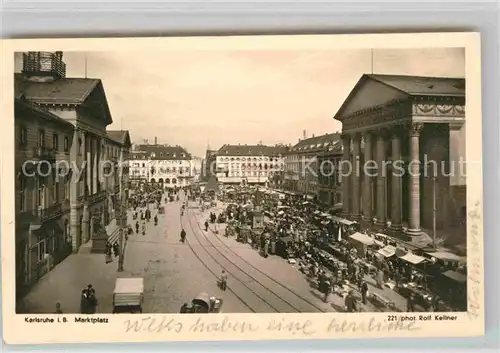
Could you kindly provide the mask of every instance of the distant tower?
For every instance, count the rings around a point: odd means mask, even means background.
[[[157,145],[158,143],[157,142],[157,138],[156,136],[154,141],[156,142],[153,144]]]
[[[66,66],[63,60],[63,51],[58,51],[56,52],[31,52],[23,53],[23,67],[22,72],[28,80],[39,82],[48,82],[67,77],[66,76]]]
[[[303,133],[303,139],[306,139],[307,137],[307,132],[304,128]]]

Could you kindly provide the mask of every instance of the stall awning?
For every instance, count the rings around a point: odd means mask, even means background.
[[[321,212],[317,210],[313,212],[316,216],[317,215],[321,213]]]
[[[409,252],[409,253],[406,254],[400,257],[403,260],[415,265],[419,264],[426,260],[425,258],[414,254]]]
[[[440,260],[446,261],[450,261],[465,262],[465,258],[446,251],[440,251],[438,252],[427,252],[427,254]]]
[[[330,219],[334,221],[335,222],[343,224],[349,226],[357,222],[350,221],[346,219],[341,218],[336,216],[330,216]]]
[[[357,232],[353,234],[348,237],[369,246],[371,245],[374,245],[374,240],[370,237],[368,235]]]
[[[319,215],[322,217],[328,217],[331,215],[327,213],[325,213],[324,212]]]
[[[383,248],[378,250],[378,253],[382,255],[387,258],[392,256],[396,254],[396,247],[389,245]]]
[[[455,271],[449,270],[445,272],[444,271],[443,275],[457,282],[459,282],[463,283],[467,281],[467,279],[466,275],[463,274]]]

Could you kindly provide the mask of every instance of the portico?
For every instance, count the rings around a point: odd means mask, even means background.
[[[351,161],[354,171],[342,180],[343,196],[343,213],[349,219],[360,222],[362,228],[388,232],[396,236],[418,236],[424,232],[431,233],[434,221],[439,229],[445,229],[458,221],[459,209],[465,207],[465,198],[458,200],[451,196],[459,194],[453,189],[459,186],[465,187],[465,182],[457,182],[449,164],[455,164],[456,154],[465,156],[465,80],[458,78],[446,78],[382,75],[363,75],[337,113],[334,118],[343,124],[342,135],[344,150],[343,159]],[[437,212],[433,212],[433,204],[436,205]],[[459,172],[455,166],[454,173]]]

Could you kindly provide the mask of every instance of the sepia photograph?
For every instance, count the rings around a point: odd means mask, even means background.
[[[76,50],[63,45],[36,46],[14,51],[12,72],[14,143],[12,147],[15,225],[12,279],[15,272],[15,315],[78,315],[74,322],[90,322],[93,317],[123,318],[143,314],[210,314],[210,320],[230,314],[334,314],[337,321],[349,315],[399,314],[417,321],[454,321],[478,301],[478,277],[469,277],[472,255],[475,269],[482,263],[477,232],[470,238],[481,215],[481,193],[470,194],[472,172],[476,181],[481,172],[480,135],[471,140],[470,87],[465,45],[431,47],[378,45],[362,45],[293,47],[209,45],[136,48],[113,50],[113,46]],[[480,123],[480,111],[471,124]]]

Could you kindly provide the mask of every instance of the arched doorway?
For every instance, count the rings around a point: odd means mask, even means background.
[[[170,179],[168,178],[166,178],[165,181],[166,184],[170,184]]]
[[[154,184],[156,182],[155,178],[153,178],[149,181]]]
[[[173,178],[172,180],[172,184],[176,184],[177,183],[177,179]]]
[[[165,183],[164,182],[163,178],[161,178],[157,181],[161,184]]]

